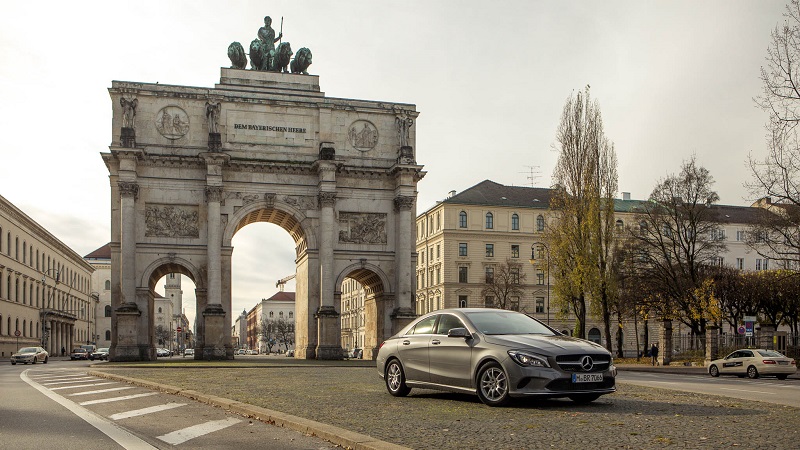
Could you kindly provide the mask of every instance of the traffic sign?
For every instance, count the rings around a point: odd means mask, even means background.
[[[745,334],[746,330],[744,326],[739,326],[738,329],[738,334],[742,335]]]
[[[182,332],[182,327],[178,326],[177,328],[177,332]]]
[[[16,330],[14,334],[17,338],[18,337],[21,335],[21,332],[18,330]]]

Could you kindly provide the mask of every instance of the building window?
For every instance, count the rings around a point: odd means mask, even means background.
[[[272,311],[269,312],[269,317],[272,318],[274,317],[274,312]]]
[[[291,310],[288,314],[288,318],[291,319],[293,319],[293,313]]]
[[[461,308],[466,308],[468,305],[467,296],[463,295],[459,295],[458,298],[458,307]]]
[[[111,317],[112,313],[112,309],[110,305],[106,305],[104,308],[104,317]]]
[[[744,268],[744,258],[736,258],[736,268],[740,270],[743,270]]]
[[[537,283],[535,284],[540,285],[544,285],[544,271],[541,269],[537,269],[536,271]]]
[[[162,313],[162,309],[160,306],[158,309],[158,313]]]
[[[717,257],[717,265],[721,267],[724,265],[724,258],[722,257]]]
[[[485,267],[485,272],[486,284],[490,284],[494,282],[494,268],[490,266]]]
[[[462,266],[458,268],[459,283],[467,283],[468,273],[468,269],[466,266]]]
[[[441,258],[440,245],[441,244],[437,244],[436,247],[436,258],[439,259]]]
[[[436,284],[440,284],[441,282],[441,278],[440,276],[441,272],[439,267],[437,267],[436,270]]]
[[[494,297],[492,296],[486,296],[484,306],[487,308],[492,308],[494,305]]]
[[[467,228],[467,214],[464,210],[459,213],[459,227],[462,228]]]
[[[588,340],[597,344],[601,344],[601,334],[598,328],[593,328],[589,330],[588,335]]]
[[[538,215],[536,219],[536,229],[539,233],[540,232],[544,231],[545,224],[543,215]]]
[[[105,340],[111,340],[111,332],[110,330],[106,330],[105,333]]]
[[[535,312],[538,313],[544,313],[545,304],[545,300],[544,297],[536,297],[535,302]]]
[[[514,311],[519,311],[519,297],[517,296],[512,296],[510,299],[510,309]]]
[[[467,243],[459,243],[459,251],[458,255],[461,256],[467,256]]]
[[[493,215],[490,211],[489,213],[486,213],[486,221],[485,228],[488,229],[493,229]]]
[[[110,280],[106,280],[105,283],[105,290],[110,290]]]
[[[744,241],[746,238],[746,232],[742,230],[737,230],[736,235],[736,241]]]
[[[428,260],[429,262],[433,261],[433,249],[432,247],[428,249]]]
[[[486,257],[494,257],[494,248],[493,244],[486,244]]]
[[[756,270],[768,270],[768,259],[756,259]]]
[[[512,230],[519,230],[519,218],[518,214],[514,213],[516,214],[512,214],[511,221]]]
[[[511,245],[511,257],[514,258],[519,258],[519,250],[520,246],[518,245]]]
[[[510,281],[513,284],[519,284],[520,282],[520,277],[519,268],[517,267],[513,267],[509,269]]]

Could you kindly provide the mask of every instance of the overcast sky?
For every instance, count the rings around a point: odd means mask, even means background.
[[[419,183],[418,212],[426,210],[452,190],[461,191],[487,178],[501,184],[548,187],[557,156],[553,149],[556,129],[566,97],[589,85],[602,110],[606,134],[617,150],[620,194],[629,191],[634,199],[646,199],[659,179],[678,171],[682,162],[694,154],[699,164],[711,170],[722,204],[747,205],[752,201],[742,184],[750,178],[745,164],[748,153],[765,154],[765,115],[751,100],[760,93],[759,69],[764,62],[772,28],[783,21],[784,1],[476,1],[470,0],[334,1],[142,1],[6,2],[0,16],[0,193],[82,256],[110,241],[110,194],[108,172],[100,157],[112,142],[112,106],[107,90],[114,80],[210,87],[219,82],[220,68],[230,66],[226,51],[232,40],[248,45],[268,14],[279,32],[283,16],[284,41],[314,52],[310,73],[320,76],[321,89],[329,97],[415,103],[420,115],[415,125],[417,162],[424,165],[428,175]],[[233,308],[236,313],[275,293],[275,281],[294,272],[294,244],[286,232],[272,224],[252,224],[234,236]],[[194,317],[193,286],[185,277],[186,314]]]

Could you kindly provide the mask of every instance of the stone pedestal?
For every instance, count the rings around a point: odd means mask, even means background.
[[[128,148],[136,148],[135,133],[135,128],[121,127],[120,146]]]
[[[657,359],[659,364],[666,366],[670,364],[672,355],[672,320],[663,320],[662,326],[659,332],[659,354]]]
[[[711,361],[718,359],[720,357],[719,348],[720,337],[719,332],[719,328],[715,326],[706,326],[706,343],[704,365],[708,367]]]
[[[148,345],[144,345],[139,342],[138,324],[141,314],[142,314],[135,303],[127,303],[116,309],[116,315],[117,339],[116,344],[110,347],[109,361],[138,361],[155,359],[150,357],[150,349]]]
[[[202,313],[205,326],[205,340],[202,349],[202,360],[212,360],[233,359],[233,353],[232,348],[227,348],[225,344],[225,334],[226,330],[225,321],[225,312],[220,304],[209,304]]]
[[[402,146],[400,149],[397,161],[398,164],[406,164],[406,165],[410,164],[412,165],[416,163],[414,157],[413,148],[410,146]]]
[[[315,318],[317,322],[318,335],[316,351],[316,359],[333,360],[339,360],[343,359],[343,352],[340,338],[341,332],[340,315],[333,307],[327,306],[321,306],[315,314]]]
[[[760,329],[758,336],[758,347],[765,349],[774,349],[774,338],[776,330],[776,326],[772,324],[761,324]]]

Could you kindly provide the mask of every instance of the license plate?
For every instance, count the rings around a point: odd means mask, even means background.
[[[588,374],[572,374],[572,383],[581,383],[602,382],[603,380],[603,373],[590,373]]]
[[[778,364],[781,365],[788,365],[788,361],[778,361]]]

